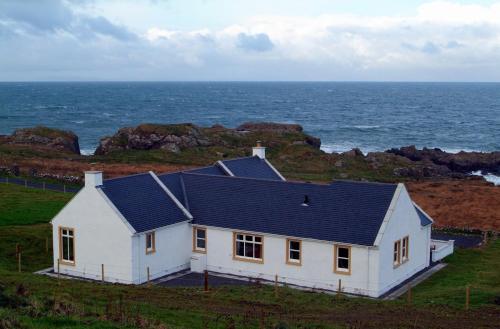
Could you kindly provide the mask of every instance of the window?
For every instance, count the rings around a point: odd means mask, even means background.
[[[399,266],[401,262],[401,240],[399,240],[394,243],[393,266]]]
[[[61,227],[59,229],[59,238],[60,244],[59,248],[60,258],[60,263],[64,264],[73,265],[75,264],[75,255],[74,240],[75,238],[74,233],[74,229]]]
[[[193,230],[193,251],[198,252],[205,253],[206,251],[206,230],[207,229],[194,227]]]
[[[402,241],[402,262],[404,262],[408,261],[409,257],[409,238],[407,235]]]
[[[302,241],[298,240],[287,239],[286,242],[287,246],[286,244],[287,256],[286,263],[292,265],[301,265],[301,242]]]
[[[240,260],[257,262],[262,263],[263,261],[263,236],[252,235],[239,233],[234,233],[233,236],[234,243],[233,258]]]
[[[348,246],[335,245],[334,250],[334,272],[340,274],[345,274],[350,275],[351,273],[351,260],[350,262],[351,254],[351,248]]]
[[[155,232],[151,232],[146,234],[146,254],[150,254],[155,252]]]

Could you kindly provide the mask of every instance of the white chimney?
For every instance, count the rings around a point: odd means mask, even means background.
[[[99,186],[103,184],[102,171],[85,171],[85,187],[94,187]]]
[[[265,153],[266,147],[264,147],[262,146],[260,141],[257,141],[257,145],[256,146],[252,148],[252,154],[253,156],[257,156],[262,159],[265,159]]]

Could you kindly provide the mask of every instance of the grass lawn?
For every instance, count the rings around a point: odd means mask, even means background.
[[[40,223],[45,223],[54,217],[57,213],[71,198],[74,194],[49,191],[44,191],[28,188],[18,185],[0,183],[0,226],[13,225],[22,225]]]
[[[27,225],[0,225],[0,328],[230,328],[329,328],[333,329],[390,328],[494,328],[500,315],[500,307],[493,305],[493,298],[499,295],[500,240],[490,243],[486,248],[475,250],[459,250],[449,260],[449,267],[414,289],[414,305],[407,305],[403,299],[395,301],[383,301],[360,298],[336,297],[328,294],[305,292],[288,288],[279,288],[277,296],[273,287],[261,285],[216,288],[205,294],[200,288],[172,288],[153,286],[129,286],[58,279],[32,274],[32,272],[50,266],[52,261],[51,251],[45,252],[45,241],[52,231],[48,223]],[[71,196],[60,193],[36,191],[17,186],[7,189],[2,186],[2,203],[4,195],[10,201],[7,215],[0,210],[2,218],[7,218],[11,224],[24,224],[48,221]],[[472,310],[463,312],[464,284],[471,284],[471,296]],[[22,272],[18,274],[15,250],[16,242],[22,247]],[[40,216],[33,203],[45,209],[44,221]],[[24,212],[25,207],[30,207],[31,212]]]
[[[471,305],[476,306],[490,304],[494,303],[495,298],[500,299],[500,238],[495,241],[490,241],[487,247],[472,249],[456,249],[454,253],[446,259],[447,267],[434,275],[429,279],[425,281],[414,289],[414,299],[416,303],[423,304],[444,304],[458,306],[464,306],[466,285],[470,285],[470,299]]]

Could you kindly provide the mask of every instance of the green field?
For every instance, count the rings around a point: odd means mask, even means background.
[[[0,183],[0,226],[13,225],[23,225],[39,223],[46,223],[54,217],[57,213],[69,200],[74,195],[58,192],[44,191],[28,188],[18,185]]]
[[[0,190],[2,194],[0,216],[4,222],[0,228],[0,328],[228,328],[467,328],[493,328],[500,314],[500,307],[494,304],[495,297],[500,296],[500,241],[491,242],[484,248],[472,250],[459,250],[447,260],[447,267],[413,290],[413,304],[407,305],[405,297],[395,301],[383,301],[360,298],[337,297],[328,294],[306,292],[280,287],[276,292],[273,286],[261,285],[216,288],[207,293],[198,288],[170,288],[154,286],[127,286],[58,279],[32,274],[33,271],[51,266],[51,250],[47,253],[45,248],[46,238],[50,236],[51,229],[48,221],[72,195],[53,192],[45,192],[14,186],[0,184]],[[471,284],[471,311],[463,311],[466,284]],[[22,273],[18,272],[15,247],[18,242],[21,246],[22,256]]]

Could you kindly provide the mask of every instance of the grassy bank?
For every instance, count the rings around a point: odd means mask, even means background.
[[[17,185],[0,183],[0,226],[11,225],[23,225],[39,223],[45,223],[52,219],[59,210],[68,202],[72,195],[59,192],[45,191],[27,188]]]
[[[304,292],[281,287],[276,295],[273,287],[262,285],[216,288],[205,294],[200,288],[172,288],[153,286],[127,286],[51,278],[30,273],[36,270],[48,267],[52,261],[51,251],[45,252],[45,242],[52,232],[47,222],[50,216],[59,210],[54,204],[46,212],[46,220],[41,220],[36,211],[28,212],[21,216],[3,215],[11,218],[8,225],[0,226],[0,328],[201,328],[446,328],[494,328],[495,320],[500,314],[500,308],[493,304],[494,297],[499,295],[500,244],[498,240],[481,249],[475,250],[459,250],[450,258],[448,267],[414,289],[414,305],[407,305],[404,299],[390,302],[359,298],[336,297],[328,294]],[[42,206],[56,200],[61,208],[65,201],[59,197],[70,197],[61,193],[37,191],[16,186],[3,191],[3,195],[11,199],[9,214],[21,214],[32,201]],[[464,288],[465,284],[472,284],[471,296],[472,310],[463,312]],[[16,242],[22,246],[22,273],[17,273]]]

